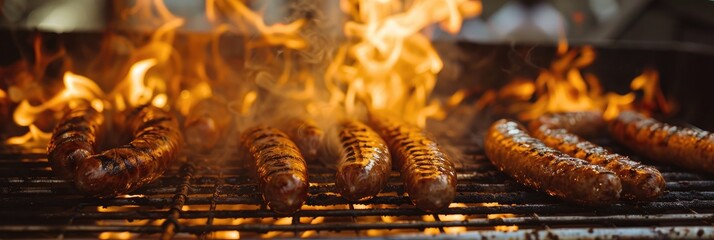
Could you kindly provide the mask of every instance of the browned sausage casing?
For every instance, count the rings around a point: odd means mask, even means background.
[[[248,160],[248,164],[254,171],[263,195],[263,198],[271,209],[277,213],[286,214],[292,213],[298,211],[306,200],[309,186],[307,169],[306,164],[296,145],[290,140],[286,134],[275,128],[260,125],[245,130],[241,139],[241,150]]]
[[[632,160],[629,157],[610,152],[606,149],[583,139],[572,133],[580,131],[584,135],[592,135],[597,134],[598,130],[605,130],[605,125],[599,112],[570,112],[564,113],[546,114],[531,122],[530,129],[533,136],[541,140],[548,146],[563,152],[573,157],[578,158],[603,167],[616,173],[620,179],[622,186],[622,199],[641,201],[653,200],[662,195],[665,187],[665,180],[657,169]]]
[[[56,128],[54,130],[48,146],[48,158],[53,170],[59,177],[67,179],[74,179],[77,163],[94,154],[96,150],[98,136],[104,123],[104,116],[92,108],[87,106],[83,106],[71,110],[63,116]]]
[[[714,173],[714,134],[703,130],[675,126],[660,122],[633,111],[623,111],[617,117],[609,123],[609,129],[611,134],[617,141],[638,153],[661,163],[674,165],[694,171]]]
[[[341,145],[341,157],[337,166],[336,181],[336,188],[344,198],[353,201],[377,195],[384,187],[387,183],[391,172],[391,160],[387,144],[381,139],[379,135],[366,125],[357,121],[351,120],[341,124],[341,129],[339,133],[339,137]]]
[[[310,119],[302,118],[289,118],[283,124],[283,128],[292,141],[293,140],[300,150],[304,158],[309,162],[315,161],[318,159],[325,135],[324,131],[318,126],[316,122]]]
[[[165,171],[176,158],[180,150],[182,142],[182,137],[178,127],[178,122],[170,113],[155,107],[147,105],[135,109],[128,113],[124,122],[126,131],[131,133],[134,137],[130,143],[85,158],[77,163],[75,182],[77,188],[84,193],[95,196],[111,196],[128,192],[156,179]]]
[[[529,136],[521,124],[509,120],[503,119],[493,123],[489,130],[485,139],[485,146],[486,154],[492,163],[502,171],[516,180],[527,186],[544,191],[551,195],[580,204],[591,205],[599,205],[613,203],[619,199],[622,188],[619,177],[613,172],[600,166],[591,164],[584,160],[571,157],[561,152],[546,146],[541,141]]]
[[[215,99],[204,99],[194,105],[186,117],[184,124],[184,136],[188,147],[204,152],[208,152],[215,149],[224,139],[226,132],[229,131],[229,127],[232,120],[232,115],[228,109],[227,104]]]
[[[372,116],[372,122],[381,135],[385,139],[394,158],[395,167],[399,169],[404,183],[405,189],[413,203],[420,209],[427,211],[437,211],[448,207],[455,197],[457,180],[455,167],[445,152],[441,149],[437,143],[427,136],[421,128],[388,118],[380,118]]]

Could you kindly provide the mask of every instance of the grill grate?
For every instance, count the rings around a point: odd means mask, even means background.
[[[658,165],[667,180],[668,192],[655,202],[642,204],[619,204],[598,208],[579,207],[565,203],[540,193],[529,190],[500,173],[490,164],[481,151],[471,144],[454,141],[453,145],[464,151],[458,176],[458,194],[452,207],[437,214],[428,214],[414,208],[404,194],[398,175],[394,172],[389,184],[378,197],[356,204],[351,204],[334,193],[334,170],[321,166],[310,166],[310,195],[302,211],[290,216],[278,215],[266,209],[256,187],[236,161],[213,162],[204,158],[185,157],[160,179],[128,195],[104,199],[85,198],[78,194],[67,182],[54,178],[42,149],[21,150],[4,147],[0,155],[0,235],[42,238],[109,238],[154,237],[158,236],[179,238],[290,237],[359,237],[399,235],[406,238],[431,234],[447,233],[435,237],[454,237],[454,233],[463,238],[500,237],[533,238],[558,237],[563,238],[586,237],[693,237],[714,238],[714,178]]]

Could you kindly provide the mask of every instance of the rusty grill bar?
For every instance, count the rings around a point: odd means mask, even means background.
[[[667,180],[667,193],[655,202],[640,204],[619,204],[598,208],[581,207],[568,204],[525,188],[497,171],[486,159],[480,147],[465,140],[452,139],[452,144],[464,152],[458,176],[458,194],[454,202],[460,204],[436,214],[427,214],[413,207],[404,193],[397,173],[393,174],[388,185],[379,196],[363,202],[359,205],[351,204],[334,193],[334,171],[326,167],[313,165],[310,169],[310,195],[303,210],[291,216],[288,223],[272,224],[275,219],[285,217],[264,208],[256,186],[235,159],[219,162],[199,157],[185,157],[160,179],[128,195],[115,198],[99,199],[81,197],[67,182],[54,178],[42,149],[26,150],[3,148],[0,155],[0,235],[9,236],[38,237],[95,238],[104,232],[131,232],[133,237],[161,236],[182,238],[187,237],[215,238],[215,231],[239,231],[241,237],[257,237],[270,232],[285,237],[317,236],[368,237],[378,233],[378,237],[398,235],[405,238],[423,236],[425,229],[432,229],[436,233],[452,233],[448,228],[465,227],[467,231],[455,236],[463,238],[500,237],[558,237],[562,238],[583,237],[671,237],[714,238],[714,178],[664,166],[658,166]],[[516,231],[505,232],[495,226],[518,226]],[[447,220],[452,215],[466,215],[466,220]],[[239,225],[224,222],[233,219],[244,219]],[[383,221],[382,216],[387,216],[395,222]],[[317,218],[324,218],[322,223],[311,222]],[[443,234],[435,237],[455,237]],[[426,222],[425,215],[434,219]]]

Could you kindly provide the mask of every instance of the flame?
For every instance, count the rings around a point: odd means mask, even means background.
[[[129,232],[101,232],[98,238],[101,239],[132,239],[132,234]]]
[[[207,19],[212,22],[217,23],[221,23],[219,18],[224,17],[231,26],[234,31],[241,33],[248,31],[253,30],[260,34],[259,40],[248,43],[248,48],[264,45],[280,45],[294,49],[300,49],[306,47],[307,44],[303,38],[299,36],[299,30],[306,23],[303,18],[287,24],[278,23],[270,26],[266,25],[261,16],[248,8],[242,1],[228,0],[207,0],[205,2]]]
[[[75,74],[71,72],[66,72],[64,75],[64,81],[65,89],[60,92],[51,99],[37,106],[32,106],[28,100],[23,100],[16,109],[13,116],[15,123],[21,126],[29,126],[34,122],[37,115],[45,111],[69,104],[73,105],[83,101],[89,102],[93,108],[100,112],[103,111],[103,102],[98,98],[104,95],[100,88],[91,80],[83,76]]]
[[[481,9],[480,2],[460,0],[419,0],[404,4],[397,1],[371,0],[341,1],[341,6],[354,20],[346,23],[344,27],[345,35],[353,40],[340,48],[325,76],[326,86],[331,94],[330,104],[343,106],[347,114],[355,114],[359,102],[365,103],[370,110],[379,111],[389,110],[395,111],[408,121],[424,126],[427,117],[440,116],[440,102],[428,100],[436,82],[436,75],[443,68],[443,64],[428,38],[419,31],[434,23],[440,23],[444,30],[451,33],[457,32],[461,26],[462,17],[477,15]]]
[[[27,144],[35,142],[39,144],[47,142],[51,137],[52,133],[46,133],[44,132],[34,125],[29,125],[29,131],[25,135],[8,138],[4,143],[11,145],[20,145]]]
[[[150,69],[158,64],[158,60],[154,58],[139,61],[135,63],[130,67],[129,72],[124,80],[115,90],[122,94],[115,96],[115,106],[119,111],[123,110],[128,106],[134,107],[150,103],[155,106],[161,108],[165,107],[167,105],[168,101],[166,94],[165,95],[166,83],[162,79],[154,77],[146,77],[147,73]]]
[[[620,94],[612,92],[603,92],[598,78],[594,74],[583,73],[583,69],[593,63],[596,57],[594,49],[589,46],[585,46],[580,49],[571,50],[560,54],[558,58],[552,62],[550,68],[542,70],[538,77],[534,81],[522,78],[516,78],[500,89],[497,94],[497,99],[507,99],[518,102],[526,102],[534,98],[534,102],[525,104],[511,104],[511,111],[519,113],[519,117],[524,120],[529,120],[548,112],[588,111],[593,110],[602,111],[604,119],[613,119],[621,110],[634,108],[637,102],[636,91],[643,91],[642,104],[646,110],[653,110],[657,108],[666,113],[672,112],[658,85],[658,76],[655,70],[647,69],[639,76],[632,80],[630,93]],[[567,42],[561,42],[558,48],[567,47]],[[496,99],[490,99],[491,103]]]

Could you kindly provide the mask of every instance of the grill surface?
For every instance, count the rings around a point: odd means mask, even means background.
[[[238,159],[231,159],[221,163],[199,157],[185,157],[160,179],[128,195],[104,199],[85,198],[77,194],[70,184],[53,176],[43,149],[22,150],[5,147],[0,154],[0,229],[0,235],[21,237],[72,238],[113,238],[136,237],[214,238],[279,236],[284,237],[324,237],[329,236],[360,237],[397,235],[402,238],[439,234],[434,237],[453,237],[457,231],[462,238],[501,237],[534,238],[609,237],[673,237],[714,238],[714,178],[658,165],[667,180],[667,193],[655,202],[643,204],[620,204],[599,208],[590,208],[571,205],[537,192],[525,188],[497,171],[484,156],[481,148],[465,139],[453,139],[449,144],[463,151],[458,177],[458,194],[452,207],[438,214],[426,214],[414,208],[404,194],[398,175],[394,173],[389,184],[379,196],[359,204],[350,204],[334,193],[334,171],[323,166],[310,166],[310,196],[302,211],[288,217],[279,215],[265,209],[256,187],[239,164]]]

